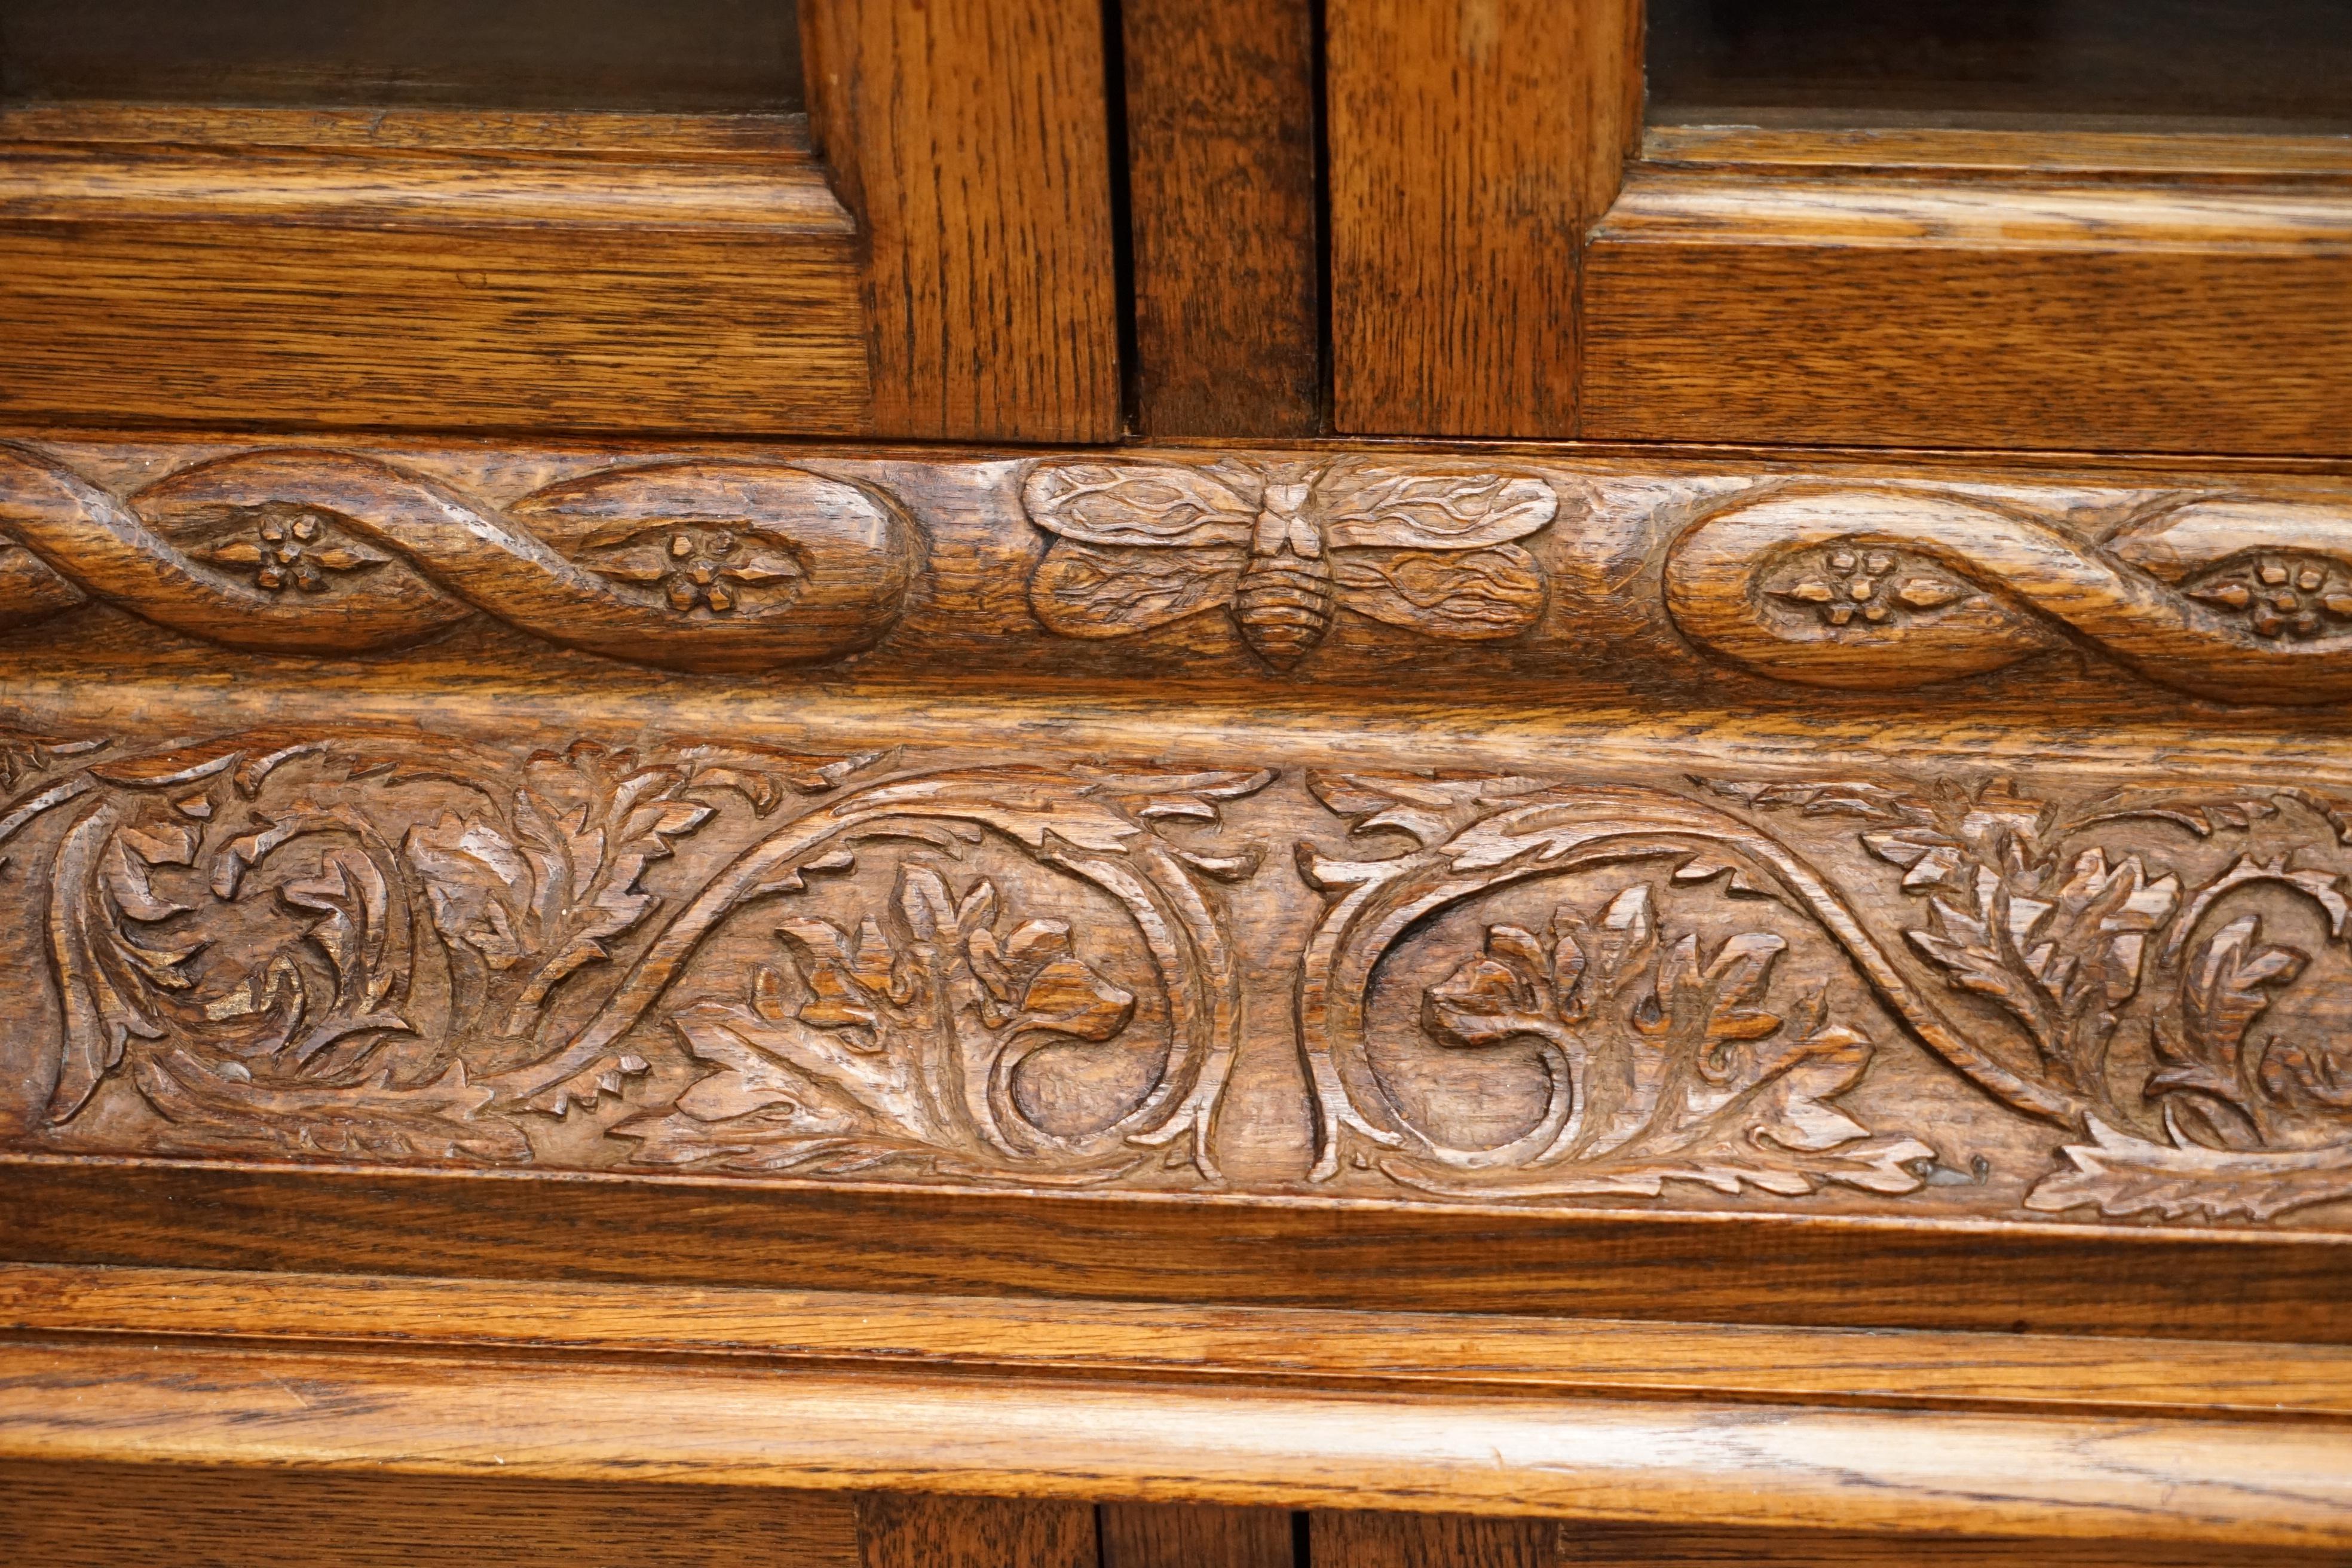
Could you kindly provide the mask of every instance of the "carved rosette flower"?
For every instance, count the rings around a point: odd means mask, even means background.
[[[1919,567],[1894,550],[1856,545],[1839,545],[1811,553],[1768,592],[1774,598],[1816,610],[1822,624],[1833,628],[1900,623],[1906,616],[1936,610],[1965,598],[1971,590],[1940,574]]]
[[[609,580],[656,588],[672,609],[684,616],[701,611],[717,616],[731,614],[745,604],[747,596],[788,590],[805,576],[804,569],[786,547],[751,529],[678,523],[641,532],[620,543],[595,551],[586,560],[592,570]]]
[[[2242,561],[2192,580],[2183,590],[2192,599],[2234,616],[2256,637],[2274,640],[2307,640],[2352,628],[2352,574],[2343,563],[2329,557],[2275,554]]]
[[[290,590],[313,595],[326,593],[334,576],[387,564],[388,557],[357,548],[342,540],[331,513],[316,508],[273,502],[249,510],[250,527],[195,549],[192,553],[215,564],[250,572],[254,586],[273,595]]]

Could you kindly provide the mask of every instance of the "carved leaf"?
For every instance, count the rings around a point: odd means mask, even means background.
[[[1563,1119],[1553,1108],[1558,1134],[1525,1136],[1508,1150],[1455,1163],[1496,1173],[1465,1182],[1393,1159],[1383,1167],[1408,1184],[1433,1190],[1518,1196],[1596,1192],[1658,1196],[1667,1181],[1690,1181],[1735,1194],[1747,1187],[1801,1195],[1826,1179],[1892,1194],[1916,1190],[1935,1152],[1914,1138],[1879,1138],[1832,1101],[1858,1083],[1873,1054],[1867,1037],[1830,1020],[1821,996],[1811,998],[1793,1027],[1768,1005],[1773,969],[1787,943],[1772,932],[1738,933],[1707,955],[1694,934],[1685,933],[1661,952],[1648,886],[1638,882],[1622,889],[1593,918],[1562,906],[1545,935],[1504,923],[1489,928],[1484,950],[1423,994],[1423,1026],[1440,1045],[1475,1047],[1533,1039],[1584,1102]]]
[[[2185,1089],[2209,1095],[2235,1109],[2259,1132],[2264,1116],[2253,1089],[2253,1063],[2244,1056],[2245,1035],[2256,1018],[2270,1005],[2277,991],[2303,972],[2308,956],[2284,946],[2259,949],[2261,918],[2250,913],[2231,921],[2200,944],[2180,983],[2179,1007],[2158,1014],[2156,1036],[2158,1053],[2173,1064],[2149,1077],[2150,1093]]]
[[[2087,1122],[2093,1143],[2065,1146],[2060,1152],[2071,1166],[2042,1180],[2024,1200],[2028,1209],[2055,1213],[2087,1205],[2112,1218],[2156,1212],[2168,1218],[2270,1220],[2293,1210],[2352,1195],[2352,1142],[2300,1151],[2240,1152],[2158,1143],[2122,1132],[2093,1116]]]
[[[139,1064],[135,1079],[144,1098],[184,1136],[201,1135],[196,1147],[207,1150],[231,1145],[299,1157],[398,1162],[450,1161],[496,1164],[525,1163],[532,1154],[528,1142],[512,1123],[488,1112],[492,1090],[468,1084],[463,1062],[451,1064],[435,1081],[413,1088],[397,1087],[386,1077],[362,1085],[327,1089],[273,1087],[255,1082],[243,1068],[232,1063],[208,1065],[184,1049]]]

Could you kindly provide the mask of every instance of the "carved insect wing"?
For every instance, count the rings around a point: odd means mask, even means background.
[[[1450,640],[1487,640],[1517,636],[1538,621],[1548,599],[1544,574],[1532,554],[1510,542],[1535,532],[1552,521],[1559,502],[1547,481],[1527,472],[1409,473],[1365,465],[1331,472],[1318,487],[1314,503],[1333,553],[1333,579],[1342,605],[1374,620]]]
[[[1559,501],[1550,485],[1538,476],[1522,472],[1412,473],[1367,464],[1334,468],[1318,484],[1312,502],[1332,548],[1464,550],[1503,544],[1536,532],[1554,520]]]
[[[1060,636],[1088,638],[1123,637],[1233,602],[1258,511],[1257,502],[1214,471],[1175,465],[1121,466],[1076,463],[1042,466],[1031,474],[1024,487],[1024,504],[1032,521],[1056,537],[1030,580],[1031,608],[1045,626]]]
[[[1030,474],[1023,497],[1028,516],[1038,526],[1064,539],[1098,545],[1170,548],[1247,547],[1259,504],[1210,470],[1169,464],[1112,466],[1090,462],[1044,465]]]

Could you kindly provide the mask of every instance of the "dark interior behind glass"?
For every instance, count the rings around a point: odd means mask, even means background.
[[[795,0],[0,0],[0,98],[19,103],[91,100],[268,106],[370,106],[703,112],[797,112],[803,106]]]
[[[1654,123],[1752,122],[1847,127],[1866,125],[2148,122],[2285,131],[2352,131],[2352,0],[1650,0],[1648,58],[1650,117]]]

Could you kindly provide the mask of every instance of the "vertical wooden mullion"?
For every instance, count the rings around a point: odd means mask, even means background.
[[[1577,268],[1583,234],[1610,205],[1640,129],[1640,0],[1327,0],[1334,425],[1340,433],[1560,438],[1576,435]]]
[[[1295,1562],[1293,1516],[1287,1510],[1192,1505],[1107,1504],[1100,1510],[1102,1568],[1306,1568]]]
[[[1119,434],[1120,386],[1104,21],[1098,0],[808,0],[803,20],[813,129],[836,188],[860,226],[874,373],[876,433],[916,438],[1101,441]]]
[[[1311,0],[1121,0],[1138,360],[1135,368],[1140,433],[1160,437],[1313,435],[1320,425],[1321,269],[1315,140],[1315,9]]]
[[[1560,1526],[1556,1521],[1458,1515],[1319,1510],[1310,1514],[1309,1561],[1313,1568],[1557,1568],[1561,1560]]]
[[[1096,1509],[1087,1503],[898,1493],[862,1493],[856,1500],[862,1568],[1101,1568]]]

